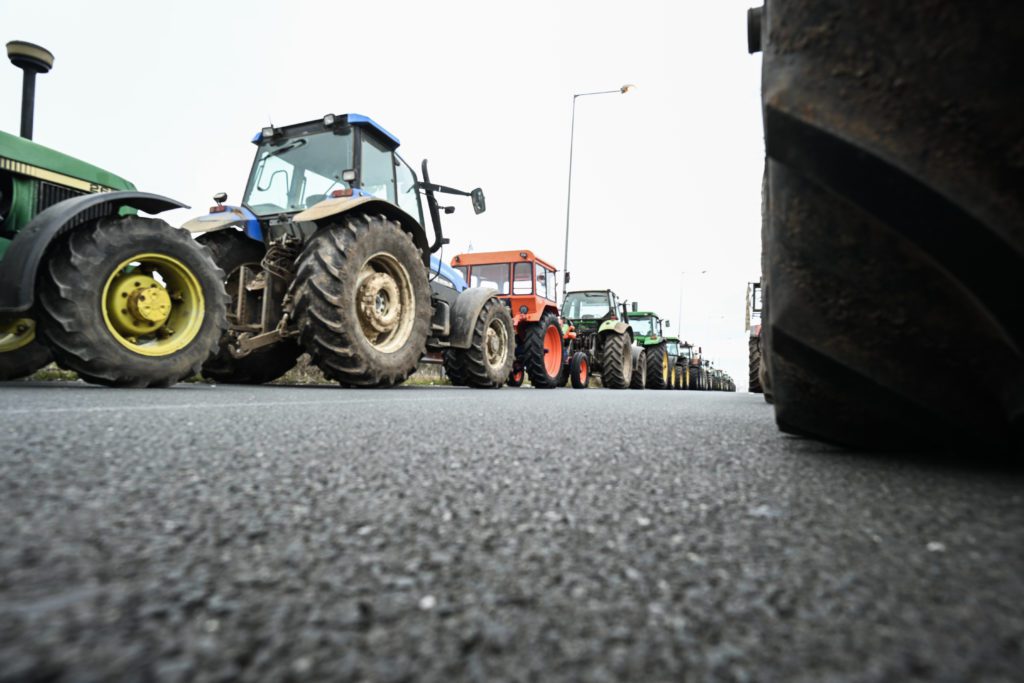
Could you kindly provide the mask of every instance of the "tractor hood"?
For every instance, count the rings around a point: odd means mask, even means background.
[[[0,131],[0,170],[8,171],[76,189],[85,192],[93,192],[111,190],[134,190],[135,186],[126,180],[100,168],[27,139]]]

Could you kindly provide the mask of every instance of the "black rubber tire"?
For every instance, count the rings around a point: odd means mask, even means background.
[[[538,322],[527,325],[524,331],[521,345],[522,351],[522,361],[532,385],[536,388],[557,388],[562,379],[564,363],[560,365],[560,370],[553,375],[548,373],[545,363],[544,341],[548,328],[555,327],[561,340],[561,328],[558,317],[550,312],[543,315]],[[558,352],[561,359],[562,353],[561,347]],[[561,386],[565,385],[564,381]]]
[[[219,383],[232,384],[263,384],[277,379],[293,368],[302,350],[295,340],[287,339],[270,346],[261,348],[241,358],[234,358],[228,349],[229,335],[224,335],[216,354],[204,363],[202,370],[203,377]],[[233,282],[237,269],[244,265],[259,266],[266,252],[264,245],[234,229],[226,229],[199,236],[196,241],[209,249],[216,264],[225,274],[225,283],[230,301],[228,307],[229,315],[234,311],[234,299],[237,295],[237,279]]]
[[[446,375],[450,383],[454,386],[467,386],[467,382],[464,355],[453,349],[446,349],[443,353],[443,367]]]
[[[645,389],[647,368],[646,361],[646,353],[645,349],[633,346],[631,350],[633,357],[633,369],[630,382],[630,389],[640,390]]]
[[[585,353],[581,351],[578,351],[573,354],[569,364],[569,374],[573,389],[583,389],[589,387],[590,378],[591,374],[590,369],[590,364]]]
[[[748,345],[749,389],[749,393],[763,393],[763,389],[761,383],[761,359],[760,336],[749,337]]]
[[[425,350],[431,315],[431,301],[429,285],[421,254],[410,234],[403,231],[397,222],[382,215],[346,215],[338,222],[324,227],[308,242],[298,260],[296,276],[289,290],[293,316],[299,331],[300,344],[327,378],[348,386],[365,387],[398,385],[412,374]],[[362,328],[357,308],[359,274],[364,264],[379,255],[392,259],[405,271],[413,303],[410,324],[401,346],[391,351],[383,351],[373,346]]]
[[[764,246],[768,281],[770,378],[777,423],[784,430],[854,447],[878,450],[960,450],[964,452],[1024,450],[1024,320],[1020,313],[1020,282],[1024,267],[1024,194],[1021,189],[1024,85],[1024,4],[990,2],[983,10],[952,1],[899,5],[878,0],[855,3],[768,0],[762,34],[769,222]],[[823,25],[830,27],[828,40],[820,40]]]
[[[5,381],[27,377],[53,361],[53,356],[47,347],[37,338],[25,345],[11,351],[0,353],[0,381]]]
[[[625,389],[629,387],[632,376],[632,358],[630,338],[628,334],[611,331],[603,334],[601,342],[601,371],[602,387],[613,389]]]
[[[214,262],[209,251],[195,242],[187,232],[173,228],[162,220],[132,216],[104,218],[76,228],[57,239],[48,252],[40,271],[37,286],[37,331],[61,367],[74,371],[85,381],[112,386],[131,387],[163,387],[198,374],[201,366],[216,350],[227,325],[224,275]],[[102,296],[108,278],[120,263],[141,253],[156,253],[178,259],[198,281],[204,300],[203,318],[193,339],[182,349],[164,356],[148,356],[137,353],[118,342],[104,322]]]
[[[506,384],[510,387],[515,387],[513,388],[521,387],[524,381],[526,375],[525,370],[521,367],[516,367],[514,366],[508,377]]]
[[[478,388],[502,388],[509,377],[513,366],[515,342],[514,326],[509,308],[493,296],[483,306],[474,325],[470,348],[464,350],[458,349],[450,351],[453,355],[461,356],[461,365],[465,373],[465,381],[468,386]],[[504,351],[500,358],[489,360],[487,348],[488,328],[493,328],[496,335],[504,335],[503,341],[498,342],[503,345]]]
[[[665,344],[661,343],[645,347],[646,353],[647,376],[646,377],[646,388],[660,390],[669,388],[669,384],[667,374],[665,370],[667,361],[668,350]]]

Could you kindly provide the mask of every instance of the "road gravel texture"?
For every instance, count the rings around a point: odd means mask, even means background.
[[[934,459],[854,454],[776,432],[770,410],[757,395],[676,392],[408,387],[391,390],[183,385],[167,390],[112,390],[73,383],[0,385],[0,515],[6,532],[0,550],[0,681],[485,681],[1020,681],[1024,667],[1024,478],[1020,470]]]

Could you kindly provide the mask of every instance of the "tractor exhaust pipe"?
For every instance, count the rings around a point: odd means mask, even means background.
[[[33,136],[35,85],[36,74],[47,73],[53,67],[54,55],[41,46],[22,41],[11,41],[6,44],[8,57],[13,65],[23,70],[23,86],[20,135],[24,138],[31,140]]]

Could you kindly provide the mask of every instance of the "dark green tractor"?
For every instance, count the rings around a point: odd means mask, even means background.
[[[217,347],[226,322],[224,278],[207,250],[196,244],[186,232],[172,228],[162,220],[137,216],[137,210],[154,213],[185,206],[167,197],[137,191],[133,184],[107,171],[31,141],[35,75],[49,71],[54,57],[40,46],[16,41],[7,44],[8,57],[25,72],[20,137],[0,131],[0,381],[27,376],[53,360],[90,382],[119,386],[165,386],[194,374]]]
[[[629,388],[634,375],[636,356],[632,351],[634,334],[626,307],[610,289],[567,292],[562,309],[562,315],[569,325],[569,344],[568,357],[572,358],[576,351],[583,351],[589,359],[592,370],[601,375],[602,386],[615,389]]]
[[[657,314],[651,311],[640,311],[634,302],[633,309],[629,314],[629,321],[633,327],[636,344],[643,349],[646,361],[646,388],[655,389],[672,389],[675,382],[675,363],[669,351],[668,341],[664,334],[664,329],[670,326],[669,321],[660,319]]]

